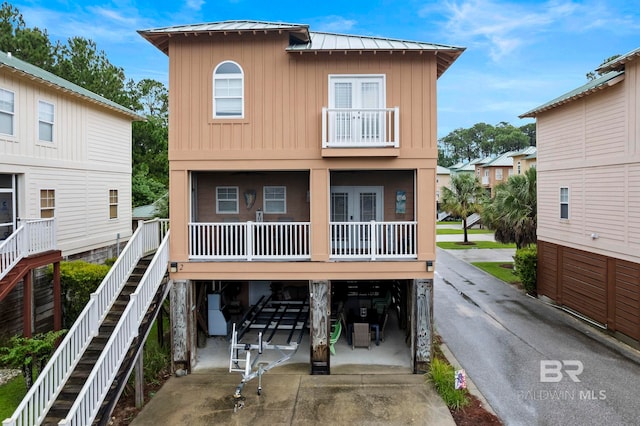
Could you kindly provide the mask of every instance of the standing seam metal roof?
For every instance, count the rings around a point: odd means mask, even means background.
[[[40,81],[46,85],[54,86],[73,95],[81,97],[91,102],[99,104],[109,109],[114,110],[129,116],[135,120],[144,120],[144,118],[133,111],[119,104],[83,88],[56,75],[12,56],[12,55],[0,51],[0,68],[8,68],[15,72],[25,75]]]
[[[308,52],[356,51],[354,52],[370,51],[374,52],[395,51],[431,52],[437,55],[438,71],[438,77],[461,55],[465,48],[452,46],[421,42],[388,38],[339,34],[322,32],[309,32],[309,25],[258,21],[223,21],[209,23],[177,26],[143,30],[138,30],[139,34],[166,54],[168,54],[169,40],[172,36],[179,35],[188,36],[192,35],[220,33],[225,34],[229,33],[287,31],[290,35],[290,45],[285,49],[289,52],[303,53]]]
[[[615,71],[619,71],[623,69],[625,64],[634,60],[640,56],[640,47],[634,50],[618,57],[602,65],[595,70],[599,72]]]
[[[624,75],[624,71],[612,71],[588,83],[562,95],[546,103],[519,116],[519,118],[523,118],[527,117],[534,118],[539,113],[556,107],[592,93],[606,88],[612,86],[621,80],[616,78]]]

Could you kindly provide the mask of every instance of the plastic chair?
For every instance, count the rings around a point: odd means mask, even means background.
[[[342,324],[340,320],[338,319],[334,325],[333,330],[330,337],[330,351],[332,355],[336,354],[334,345],[339,339],[341,332],[342,328]]]

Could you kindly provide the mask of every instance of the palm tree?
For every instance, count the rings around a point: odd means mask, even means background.
[[[452,176],[451,181],[450,188],[444,187],[441,205],[444,210],[455,216],[461,217],[463,221],[464,237],[464,243],[468,243],[467,226],[467,219],[470,215],[480,212],[485,193],[483,188],[478,180],[473,174],[467,173],[460,173]]]
[[[482,215],[483,223],[495,230],[495,240],[504,243],[515,243],[518,249],[536,242],[537,216],[537,197],[536,193],[537,177],[535,168],[531,168],[522,175],[511,176],[507,182],[496,186],[494,198],[484,206]]]

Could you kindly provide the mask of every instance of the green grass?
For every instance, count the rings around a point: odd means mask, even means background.
[[[450,235],[457,234],[461,235],[464,233],[462,229],[457,229],[439,228],[441,229],[436,229],[436,234],[439,235]],[[468,229],[467,231],[468,235],[475,234],[492,234],[494,231],[487,229]]]
[[[462,223],[462,221],[437,221],[437,224],[440,225],[461,225]]]
[[[471,241],[466,245],[459,242],[437,242],[436,244],[439,248],[446,249],[487,249],[516,248],[516,244],[505,244],[489,241]]]
[[[473,265],[481,269],[490,274],[503,281],[511,284],[515,284],[520,282],[519,278],[513,274],[513,262],[472,262],[472,266]],[[502,265],[507,265],[505,264],[511,265],[511,269],[503,268]]]
[[[23,376],[21,375],[0,386],[0,421],[1,421],[11,416],[20,403],[23,398],[26,394],[26,390]]]

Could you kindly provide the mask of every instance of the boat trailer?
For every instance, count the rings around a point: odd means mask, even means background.
[[[262,298],[245,316],[237,330],[235,322],[233,326],[230,353],[229,372],[242,372],[242,378],[233,395],[235,413],[244,406],[245,397],[241,394],[245,384],[258,377],[257,395],[262,395],[262,375],[272,369],[284,363],[293,357],[297,351],[308,324],[309,312],[308,299],[303,301],[273,301],[269,298]],[[247,337],[247,332],[258,329],[257,341],[253,343],[241,342],[243,338]],[[280,344],[271,343],[277,335],[281,335],[286,332],[286,343]],[[277,354],[278,358],[270,361],[261,360],[264,354],[272,352]]]

